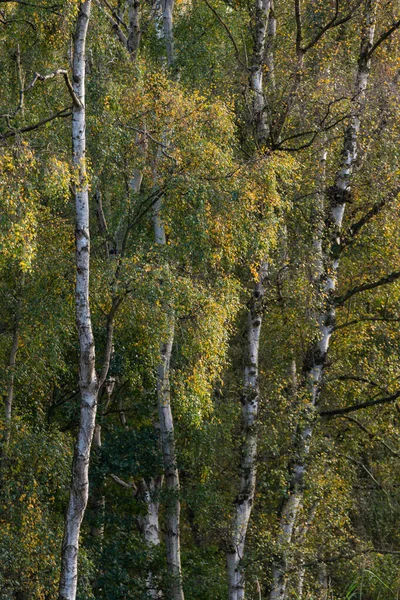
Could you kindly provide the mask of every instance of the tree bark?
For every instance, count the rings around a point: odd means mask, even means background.
[[[267,80],[270,84],[273,91],[275,91],[275,50],[276,28],[276,20],[274,8],[274,4],[273,0],[271,0],[268,20],[267,39],[265,49],[265,61],[267,68],[266,76]]]
[[[18,309],[13,328],[13,332],[12,343],[9,357],[8,372],[8,383],[7,392],[4,403],[5,429],[2,447],[2,461],[6,460],[9,445],[11,436],[12,408],[13,406],[15,375],[16,357],[18,349],[19,339],[19,309]]]
[[[136,59],[140,43],[141,36],[140,21],[140,4],[139,0],[128,0],[129,12],[129,34],[127,40],[127,48],[132,60],[135,61]]]
[[[263,309],[262,304],[265,292],[264,285],[268,272],[267,264],[263,263],[260,268],[258,281],[253,290],[248,316],[247,335],[247,346],[243,379],[242,410],[242,430],[244,439],[242,449],[239,492],[235,501],[235,514],[231,541],[227,556],[227,566],[229,590],[229,600],[243,600],[245,596],[245,582],[242,563],[244,555],[245,541],[254,500],[256,481],[258,436],[257,431],[257,422],[259,398],[259,382],[258,378],[260,334],[263,316]]]
[[[282,600],[286,598],[286,589],[288,570],[289,547],[291,543],[296,519],[303,500],[307,462],[316,415],[314,409],[320,393],[323,374],[332,333],[334,329],[336,314],[333,295],[337,285],[337,273],[339,265],[340,239],[345,206],[350,197],[350,185],[353,171],[357,156],[357,146],[361,118],[365,103],[365,94],[369,76],[371,59],[369,53],[373,45],[375,26],[376,0],[366,0],[365,25],[363,31],[350,119],[345,131],[341,163],[333,186],[327,190],[325,203],[328,213],[322,228],[318,228],[313,245],[317,271],[314,282],[314,286],[317,299],[316,321],[318,325],[318,333],[316,341],[310,347],[303,365],[305,384],[308,389],[309,401],[306,406],[296,432],[293,450],[293,457],[288,469],[289,481],[288,497],[283,501],[279,517],[279,533],[277,545],[277,554],[272,571],[272,581],[270,600]]]
[[[174,0],[161,0],[162,13],[163,23],[163,36],[165,41],[167,58],[167,63],[168,67],[172,67],[174,65],[175,57],[174,46],[173,23],[173,16]]]
[[[179,474],[176,462],[176,458],[173,417],[171,407],[169,375],[170,364],[174,335],[174,326],[172,318],[169,323],[169,330],[168,339],[161,346],[161,360],[157,368],[157,386],[158,408],[162,451],[167,492],[166,505],[166,531],[167,567],[171,582],[171,600],[184,600],[182,581],[180,549],[180,491]]]
[[[76,208],[76,290],[75,294],[76,318],[80,348],[80,376],[79,383],[81,395],[80,423],[74,455],[70,496],[65,521],[62,549],[62,559],[59,592],[59,600],[75,600],[77,587],[78,571],[77,567],[80,529],[88,498],[88,477],[90,450],[95,424],[98,389],[98,380],[95,368],[95,345],[92,329],[89,300],[89,277],[90,255],[89,216],[88,187],[85,160],[86,143],[85,94],[85,58],[86,38],[90,14],[91,0],[86,0],[80,4],[74,36],[73,79],[73,88],[78,101],[74,102],[72,120],[72,143],[76,182],[74,191]]]
[[[146,506],[146,513],[138,518],[139,529],[149,549],[153,547],[159,546],[160,542],[159,525],[159,494],[163,484],[163,476],[159,477],[153,478],[147,481],[143,479],[139,482],[137,496]],[[156,600],[163,597],[154,579],[153,573],[149,570],[146,583],[148,593],[150,598]]]
[[[254,42],[250,73],[250,87],[253,93],[253,122],[255,125],[255,136],[256,140],[259,145],[266,144],[269,136],[269,128],[267,122],[265,113],[266,107],[263,85],[264,61],[265,57],[268,21],[271,5],[271,0],[255,0],[255,13]]]

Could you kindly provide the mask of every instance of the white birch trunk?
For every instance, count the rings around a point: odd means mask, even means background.
[[[78,574],[77,567],[80,529],[88,498],[88,476],[90,451],[95,425],[98,389],[98,383],[95,367],[95,346],[92,330],[89,301],[89,275],[90,253],[88,188],[85,161],[86,140],[85,135],[85,56],[86,38],[90,12],[91,0],[86,0],[80,4],[74,38],[73,75],[73,88],[77,99],[74,103],[72,121],[73,164],[75,168],[76,238],[76,317],[80,348],[80,374],[81,408],[79,430],[74,455],[70,496],[66,515],[62,548],[62,560],[59,593],[59,600],[75,600],[76,596]]]
[[[14,395],[15,373],[16,359],[19,341],[19,307],[13,329],[12,345],[10,352],[8,368],[8,384],[6,397],[4,403],[5,429],[2,447],[2,460],[6,459],[11,436],[12,409],[13,405]]]
[[[286,598],[286,588],[288,572],[288,549],[291,542],[298,512],[302,504],[304,492],[304,479],[315,419],[315,405],[318,400],[324,368],[336,317],[333,296],[337,283],[337,273],[339,265],[340,237],[345,206],[350,196],[350,188],[351,178],[357,157],[357,145],[361,117],[365,102],[365,95],[370,69],[369,51],[373,45],[375,26],[376,0],[367,0],[365,26],[363,33],[355,85],[350,121],[345,131],[341,165],[336,175],[334,185],[327,191],[328,209],[328,224],[322,235],[327,242],[325,251],[322,247],[321,239],[314,239],[314,249],[317,255],[320,251],[322,260],[316,256],[316,264],[321,273],[314,284],[319,295],[319,308],[316,315],[319,330],[317,339],[310,349],[304,365],[305,378],[310,394],[310,402],[306,408],[303,420],[305,424],[298,428],[294,447],[294,457],[289,469],[289,496],[283,503],[280,513],[280,531],[278,539],[278,555],[273,566],[270,600],[282,600]]]
[[[168,67],[173,67],[175,58],[174,46],[173,23],[173,16],[174,0],[161,0],[162,13],[163,23],[163,35],[165,42],[166,47],[167,63]]]
[[[171,600],[184,600],[182,582],[181,559],[180,552],[180,490],[179,473],[176,462],[176,457],[174,433],[174,425],[171,404],[169,374],[170,370],[170,362],[174,338],[174,317],[169,309],[165,306],[165,315],[167,326],[166,340],[160,345],[160,362],[157,367],[157,392],[159,423],[165,480],[167,489],[166,508],[166,534],[167,568],[171,583]],[[153,206],[153,227],[155,243],[162,247],[166,245],[166,236],[161,214],[162,204],[161,196]],[[156,188],[157,176],[157,164],[158,154],[153,172],[154,186]]]
[[[276,20],[273,0],[271,0],[269,13],[267,34],[267,38],[265,50],[265,61],[267,68],[267,74],[266,72],[267,80],[270,82],[272,90],[276,91],[275,90],[275,50],[276,28]]]
[[[161,345],[161,360],[157,368],[157,390],[161,443],[167,492],[166,507],[166,533],[167,567],[171,582],[171,600],[184,600],[182,581],[180,549],[180,491],[179,474],[176,462],[173,415],[171,408],[169,374],[170,364],[174,335],[174,326],[172,319],[169,324],[168,340]]]
[[[229,590],[229,600],[243,600],[245,596],[245,583],[242,563],[244,555],[245,541],[254,500],[256,481],[258,435],[256,431],[259,399],[259,384],[258,377],[260,336],[263,314],[264,283],[268,273],[267,264],[263,263],[260,268],[259,279],[253,291],[248,317],[247,335],[248,339],[245,361],[242,402],[242,430],[244,437],[240,469],[240,483],[239,490],[235,503],[235,512],[231,542],[227,555],[227,566]]]
[[[139,517],[138,520],[139,529],[144,538],[146,545],[150,548],[160,545],[159,522],[159,493],[163,483],[163,477],[159,477],[155,479],[152,477],[149,481],[141,480],[138,486],[138,498],[144,502],[146,506],[146,514]],[[147,577],[146,584],[149,596],[152,600],[156,600],[162,597],[162,593],[158,588],[154,579],[153,573],[149,571]]]
[[[140,4],[139,0],[128,0],[129,11],[129,34],[127,40],[127,48],[132,60],[135,61],[138,53],[141,38],[140,19]]]
[[[253,101],[253,107],[256,139],[258,144],[265,144],[269,136],[269,129],[266,118],[265,113],[266,106],[263,85],[264,60],[266,48],[266,44],[268,21],[271,5],[271,0],[255,0],[255,28],[253,54],[251,63],[250,86],[254,96]]]

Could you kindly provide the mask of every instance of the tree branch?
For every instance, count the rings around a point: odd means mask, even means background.
[[[120,41],[126,50],[127,49],[128,41],[127,36],[123,32],[119,23],[114,17],[117,17],[111,7],[105,2],[106,6],[113,12],[110,15],[104,8],[100,0],[94,0],[101,11],[105,16],[109,22],[112,28],[115,32]],[[125,25],[123,22],[121,24]],[[118,20],[121,21],[121,19]]]
[[[137,492],[137,486],[132,482],[133,483],[128,483],[123,480],[114,474],[110,474],[110,476],[113,480],[117,484],[125,489],[131,490],[135,495]]]
[[[213,6],[207,0],[203,0],[207,6],[213,13],[219,22],[225,30],[234,47],[235,53],[236,58],[241,65],[248,71],[248,66],[241,60],[240,55],[239,49],[235,40],[230,30]]]
[[[329,418],[343,415],[360,410],[374,406],[393,402],[400,397],[400,391],[385,397],[367,401],[366,402],[342,408],[338,408],[329,410],[320,411],[319,414],[320,417],[325,417]]]
[[[29,85],[23,91],[22,89],[22,94],[24,94],[35,86],[38,81],[45,81],[53,78],[59,75],[63,75],[68,90],[75,106],[82,109],[82,104],[80,100],[76,95],[68,75],[68,71],[64,69],[58,69],[46,75],[42,75],[36,72],[35,73],[33,79]]]
[[[342,240],[341,247],[341,251],[346,247],[348,247],[352,244],[353,240],[366,224],[368,224],[375,216],[379,214],[383,207],[387,205],[390,201],[395,199],[400,192],[400,187],[396,187],[396,188],[378,202],[364,215],[356,222],[351,225],[348,230],[348,235]]]
[[[340,330],[347,327],[358,324],[362,322],[400,322],[400,318],[396,318],[374,317],[360,317],[362,318],[352,320],[344,323],[340,325],[336,325],[333,330],[334,331]]]
[[[370,431],[367,427],[356,418],[343,415],[343,418],[350,422],[355,424],[365,433],[372,439],[376,438],[393,456],[399,457],[400,453],[395,450],[390,446],[379,436]]]
[[[355,9],[342,18],[338,19],[339,9],[339,0],[336,0],[335,13],[331,20],[324,26],[323,26],[315,36],[307,45],[302,48],[303,53],[305,53],[314,47],[320,40],[326,32],[343,24],[350,20],[354,15]],[[361,4],[359,1],[357,7]]]
[[[23,133],[35,130],[46,124],[51,121],[57,118],[63,118],[71,116],[72,113],[70,107],[63,109],[60,111],[35,124],[25,127],[18,129],[13,130],[0,135],[0,139],[6,139],[17,135]]]
[[[400,278],[400,271],[396,271],[383,277],[377,281],[363,284],[356,286],[342,295],[335,298],[334,301],[335,306],[341,306],[354,295],[361,292],[371,290],[381,286],[386,285],[395,281]]]
[[[400,26],[400,19],[394,23],[393,24],[386,32],[382,34],[378,40],[374,43],[372,47],[369,51],[367,55],[368,58],[370,58],[377,48],[397,30]]]
[[[115,298],[114,296],[112,303],[111,309],[107,317],[106,334],[106,345],[102,368],[99,378],[98,387],[101,388],[105,381],[108,373],[111,357],[113,341],[114,317],[122,301],[122,297]]]
[[[303,53],[302,44],[302,26],[301,15],[300,0],[295,0],[295,9],[296,31],[296,53],[298,56]]]

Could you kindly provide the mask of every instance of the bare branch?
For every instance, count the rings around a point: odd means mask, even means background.
[[[333,330],[335,331],[339,330],[358,324],[362,322],[389,322],[387,323],[394,322],[400,322],[400,318],[396,318],[374,317],[360,317],[360,318],[349,321],[344,323],[340,325],[336,325]]]
[[[374,282],[367,283],[356,286],[341,296],[335,297],[334,302],[335,306],[341,306],[354,295],[361,292],[371,290],[381,286],[389,284],[395,281],[400,278],[400,271],[396,271]]]
[[[117,16],[107,2],[104,2],[109,9],[113,14],[108,13],[103,6],[100,0],[95,0],[96,4],[105,16],[109,22],[112,28],[115,32],[125,49],[127,49],[128,41],[127,37],[122,30],[120,25],[118,21],[120,21],[122,25],[126,27],[124,23],[119,19],[114,18],[114,16],[117,17]]]
[[[215,9],[207,0],[203,0],[207,6],[213,13],[219,22],[225,30],[234,47],[236,59],[247,71],[248,67],[241,59],[240,56],[240,52],[236,42],[230,30],[226,24],[222,19]]]
[[[340,416],[353,412],[367,408],[378,405],[386,404],[396,401],[400,396],[400,391],[388,396],[376,399],[366,401],[362,403],[346,407],[320,411],[319,416],[329,418],[333,417]]]
[[[354,10],[338,20],[339,8],[339,0],[336,0],[335,13],[331,20],[324,26],[320,29],[313,39],[307,45],[302,48],[302,51],[305,53],[314,47],[320,40],[328,31],[341,25],[353,18],[355,10]],[[358,6],[361,5],[359,1]]]
[[[71,116],[72,112],[70,107],[64,109],[42,120],[35,124],[18,129],[13,130],[0,135],[0,139],[6,139],[17,135],[23,133],[35,130],[57,118],[63,118]]]
[[[394,456],[399,457],[400,453],[395,450],[384,441],[381,437],[376,434],[372,432],[362,423],[356,418],[347,416],[343,416],[344,419],[355,424],[363,431],[372,439],[376,439]]]
[[[59,75],[63,75],[68,90],[75,106],[82,109],[82,104],[80,100],[76,95],[68,75],[68,71],[64,69],[58,69],[46,75],[42,75],[36,72],[31,83],[20,93],[24,94],[35,86],[38,81],[45,81],[53,78]]]
[[[133,483],[128,483],[123,480],[114,474],[110,474],[110,476],[113,480],[117,484],[125,489],[131,490],[135,495],[137,492],[137,486],[132,482]]]

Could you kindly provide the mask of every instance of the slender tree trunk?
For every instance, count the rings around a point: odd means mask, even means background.
[[[174,338],[174,316],[166,306],[167,335],[160,348],[160,362],[157,368],[157,392],[160,433],[167,495],[166,502],[166,533],[167,567],[171,582],[170,593],[171,600],[184,600],[181,565],[180,546],[180,488],[179,473],[176,462],[176,458],[174,424],[171,406],[169,374],[170,374],[170,362]],[[175,58],[174,54],[173,15],[174,0],[161,0],[163,19],[163,27],[161,35],[165,42],[168,67],[173,67]],[[166,242],[165,230],[161,215],[162,203],[161,196],[155,204],[153,210],[153,226],[155,242],[161,247],[165,246]],[[156,167],[154,173],[154,181],[157,181]]]
[[[165,41],[167,58],[167,63],[168,67],[173,67],[175,58],[174,46],[173,23],[173,16],[174,0],[161,0],[162,13],[163,23],[163,36]]]
[[[5,428],[2,449],[2,459],[4,462],[7,456],[8,448],[10,442],[11,432],[12,413],[14,394],[15,374],[16,358],[19,341],[19,309],[18,309],[13,328],[13,332],[12,343],[9,357],[8,372],[8,383],[7,392],[4,403]]]
[[[146,506],[146,513],[138,518],[139,529],[142,534],[146,544],[150,550],[153,547],[159,546],[160,542],[159,525],[159,494],[163,484],[163,476],[159,477],[153,478],[147,481],[143,479],[139,482],[137,496]],[[162,597],[162,593],[158,588],[151,570],[149,570],[147,578],[146,584],[150,598],[156,600]]]
[[[270,82],[272,90],[276,91],[275,90],[275,50],[276,28],[276,20],[274,8],[274,4],[273,0],[270,0],[270,8],[268,21],[267,38],[265,50],[265,62],[267,67],[266,78]]]
[[[180,490],[179,473],[176,462],[174,424],[171,406],[170,387],[169,377],[170,373],[170,362],[174,338],[174,317],[166,307],[166,314],[167,330],[166,339],[160,346],[160,362],[157,367],[157,393],[160,434],[166,486],[166,533],[167,567],[171,582],[171,600],[184,600],[182,580],[180,549]],[[156,243],[163,247],[166,243],[165,231],[160,213],[161,207],[161,199],[155,205],[153,211],[153,222],[154,234]]]
[[[263,84],[264,63],[265,57],[268,21],[271,5],[271,0],[255,0],[255,10],[254,43],[250,74],[250,87],[253,93],[253,121],[255,125],[255,137],[258,144],[266,144],[269,136],[269,128],[266,117],[266,105]]]
[[[244,556],[245,540],[254,500],[256,481],[258,436],[257,431],[257,421],[259,398],[259,384],[258,377],[260,336],[263,314],[264,285],[268,272],[267,264],[263,263],[260,268],[259,279],[253,291],[248,315],[247,336],[247,346],[244,371],[242,401],[242,430],[244,439],[242,449],[239,492],[235,501],[235,513],[231,543],[227,555],[227,566],[229,590],[229,600],[242,600],[245,596],[245,584],[242,561]]]
[[[168,339],[161,346],[161,360],[157,368],[157,391],[161,441],[167,492],[166,505],[166,531],[167,565],[168,572],[171,579],[171,600],[184,600],[182,581],[180,549],[180,491],[179,474],[176,462],[176,458],[173,417],[171,407],[169,375],[170,364],[174,335],[174,327],[172,317],[169,323],[169,330]]]
[[[365,95],[370,69],[370,57],[369,52],[373,44],[375,27],[376,0],[366,0],[365,26],[363,32],[350,120],[345,131],[341,165],[336,175],[334,185],[327,190],[327,215],[321,237],[314,240],[316,264],[322,273],[316,277],[317,312],[318,334],[317,339],[308,351],[303,368],[305,379],[309,392],[309,402],[306,406],[296,433],[293,456],[289,469],[289,494],[282,504],[280,512],[280,529],[277,556],[272,569],[272,583],[270,600],[282,600],[286,598],[286,586],[288,574],[288,549],[292,541],[294,528],[298,512],[302,505],[307,463],[315,420],[315,405],[319,396],[324,368],[336,317],[333,295],[336,288],[339,263],[342,224],[346,202],[350,199],[350,185],[353,171],[357,156],[357,148],[360,120],[365,103]],[[321,260],[317,255],[321,251]]]
[[[89,301],[89,276],[90,252],[88,187],[85,160],[86,141],[85,102],[85,57],[86,37],[90,14],[91,0],[86,0],[80,4],[74,37],[73,76],[73,88],[77,99],[73,105],[72,128],[73,161],[76,172],[75,196],[76,214],[76,317],[80,349],[80,378],[81,406],[79,430],[74,455],[70,496],[66,515],[62,548],[62,560],[59,593],[59,600],[75,600],[76,596],[78,574],[77,567],[80,529],[88,498],[88,475],[90,450],[95,424],[98,389],[98,381],[95,368],[95,346],[92,328]]]
[[[139,0],[128,0],[129,12],[129,34],[127,40],[127,48],[130,54],[132,60],[135,61],[137,56],[141,38],[140,19],[140,4]]]

